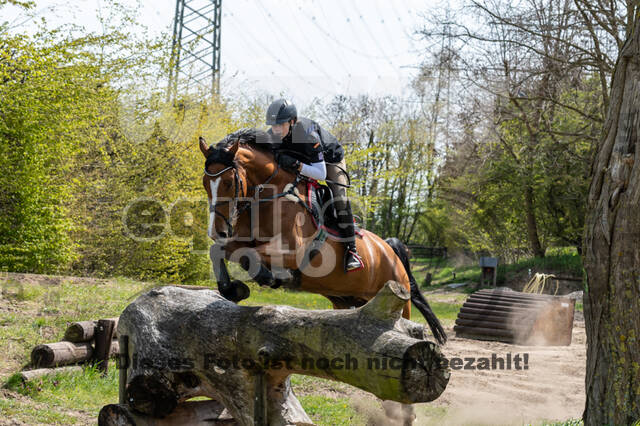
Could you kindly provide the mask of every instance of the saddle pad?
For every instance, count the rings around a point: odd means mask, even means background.
[[[330,237],[339,238],[340,234],[337,226],[337,222],[333,208],[324,209],[324,217],[322,214],[325,202],[322,198],[320,191],[326,191],[330,194],[328,187],[321,185],[316,181],[312,180],[307,182],[307,202],[309,207],[313,213],[312,218],[317,229],[324,230]],[[362,238],[362,231],[355,223],[355,232],[358,237]],[[329,203],[333,200],[332,199],[325,201]]]

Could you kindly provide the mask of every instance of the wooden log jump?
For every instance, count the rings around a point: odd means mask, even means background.
[[[98,320],[93,321],[82,321],[71,323],[66,330],[64,336],[64,340],[67,341],[77,343],[90,341],[94,340],[96,328],[98,324]],[[118,318],[109,318],[108,320],[115,321],[115,329],[117,326]],[[114,337],[118,336],[116,331]]]
[[[25,370],[20,372],[20,377],[23,382],[25,382],[36,379],[49,376],[54,376],[61,373],[66,374],[74,373],[83,371],[82,366],[64,366],[66,367],[50,368],[43,368],[31,370]]]
[[[457,337],[469,338],[480,340],[493,340],[511,343],[533,345],[571,345],[575,301],[568,298],[498,290],[482,290],[472,294],[463,305],[456,320],[454,328]]]
[[[175,287],[163,287],[144,294],[125,309],[118,325],[118,336],[127,339],[128,353],[125,357],[126,374],[121,374],[122,403],[104,407],[99,418],[99,425],[132,424],[158,424],[156,419],[175,415],[176,410],[185,410],[185,401],[195,396],[206,396],[220,403],[238,425],[270,424],[275,425],[312,423],[292,391],[289,379],[290,374],[303,374],[340,381],[372,393],[382,399],[406,404],[431,401],[439,397],[448,383],[449,373],[439,348],[432,342],[425,341],[422,326],[400,318],[402,309],[410,296],[406,289],[391,280],[370,302],[358,309],[311,311],[282,306],[246,307],[228,301],[212,290],[192,290]],[[135,413],[136,418],[126,424],[127,413]]]
[[[78,343],[66,342],[58,342],[38,345],[31,351],[31,363],[34,367],[45,368],[74,364],[84,362],[93,359],[94,353],[94,349],[89,342]],[[110,348],[109,357],[115,357],[119,351],[118,341],[113,341]]]

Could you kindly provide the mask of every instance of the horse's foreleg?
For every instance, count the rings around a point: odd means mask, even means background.
[[[249,275],[253,279],[261,286],[268,286],[270,287],[274,285],[274,275],[261,260],[259,255],[256,251],[252,253],[246,253],[241,256],[239,263],[240,265]]]
[[[297,269],[296,249],[292,250],[282,246],[280,239],[274,239],[269,242],[253,247],[264,263],[269,265],[272,267],[278,267],[288,269]]]
[[[210,258],[212,262],[215,277],[218,285],[218,289],[221,295],[227,299],[236,303],[248,297],[250,293],[249,289],[245,284],[238,280],[231,281],[227,268],[225,259],[226,255],[224,248],[225,247],[215,244],[210,247]]]

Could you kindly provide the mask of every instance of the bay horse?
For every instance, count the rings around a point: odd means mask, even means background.
[[[249,297],[249,288],[239,280],[231,281],[226,266],[226,260],[236,261],[261,285],[284,284],[327,297],[336,309],[344,309],[365,304],[390,280],[398,282],[410,292],[411,298],[403,308],[402,317],[410,319],[412,301],[425,318],[436,340],[441,344],[447,341],[446,333],[424,297],[411,273],[407,248],[400,240],[393,238],[386,241],[370,231],[362,230],[355,243],[365,267],[345,274],[342,264],[344,245],[330,236],[314,247],[315,255],[311,254],[309,249],[320,231],[312,219],[312,212],[305,205],[308,196],[306,182],[297,175],[279,167],[274,157],[270,143],[261,143],[272,137],[259,129],[246,129],[229,135],[214,146],[208,146],[201,136],[199,142],[200,149],[206,159],[203,180],[203,184],[209,199],[210,212],[208,233],[215,243],[211,249],[211,257],[219,291],[225,298],[237,302]],[[273,278],[271,271],[294,271],[293,275],[285,273],[288,278]]]

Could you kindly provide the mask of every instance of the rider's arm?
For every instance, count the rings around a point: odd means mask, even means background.
[[[326,166],[323,154],[323,148],[320,137],[316,128],[312,122],[306,122],[309,124],[307,128],[300,120],[294,127],[292,131],[292,143],[297,146],[307,160],[302,163],[299,170],[301,174],[310,178],[323,181],[326,177]]]
[[[324,180],[326,177],[326,166],[324,160],[319,162],[312,163],[310,164],[302,163],[300,173],[303,175],[316,180]]]

